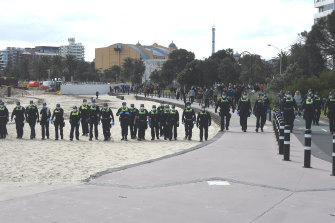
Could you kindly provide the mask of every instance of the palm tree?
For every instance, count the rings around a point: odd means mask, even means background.
[[[63,60],[61,56],[57,55],[58,56],[53,57],[52,62],[52,67],[53,73],[56,75],[57,81],[60,75],[61,76],[63,69],[63,63],[62,59]]]

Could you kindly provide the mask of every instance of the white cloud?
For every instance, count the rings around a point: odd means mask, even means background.
[[[167,1],[151,0],[134,0],[112,1],[103,0],[89,1],[50,1],[34,0],[30,1],[20,0],[0,0],[1,9],[0,20],[0,49],[7,46],[30,47],[37,45],[58,45],[67,44],[67,37],[75,37],[77,42],[82,42],[86,48],[86,59],[90,61],[94,59],[94,48],[107,46],[117,42],[128,43],[135,43],[139,40],[143,44],[151,44],[155,41],[166,46],[173,40],[177,46],[194,52],[197,58],[208,57],[211,53],[211,25],[216,24],[216,50],[228,48],[234,48],[240,52],[245,50],[262,55],[265,58],[271,58],[277,53],[275,49],[267,47],[268,42],[281,48],[291,45],[297,38],[298,33],[311,28],[314,12],[313,1],[295,0],[290,1],[276,0],[210,0],[206,1],[174,0]]]

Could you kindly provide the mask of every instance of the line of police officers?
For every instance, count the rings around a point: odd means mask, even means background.
[[[155,104],[149,113],[141,103],[140,109],[136,109],[132,103],[129,109],[124,101],[121,108],[117,111],[116,116],[119,116],[121,127],[122,140],[127,140],[128,132],[129,127],[132,139],[145,140],[145,132],[149,125],[151,129],[151,140],[159,139],[159,137],[164,137],[165,140],[177,139],[177,129],[179,126],[179,114],[173,104],[171,110],[169,105],[164,105],[164,101],[157,109]],[[55,128],[55,140],[63,139],[63,129],[65,126],[64,111],[58,103],[52,113],[44,102],[40,112],[32,100],[30,103],[25,109],[18,101],[11,115],[11,123],[15,120],[18,140],[22,138],[25,121],[29,124],[31,132],[30,139],[36,138],[35,127],[36,123],[40,123],[42,131],[42,140],[49,139],[49,123],[53,124]],[[75,138],[79,141],[79,128],[82,124],[82,136],[89,136],[90,142],[93,138],[93,133],[96,140],[98,140],[98,125],[102,125],[103,133],[105,141],[110,140],[111,135],[110,130],[114,123],[114,114],[105,102],[101,110],[94,100],[92,100],[92,105],[88,105],[85,98],[82,105],[78,109],[75,105],[70,114],[69,122],[71,127],[70,136],[71,142]],[[208,128],[211,124],[211,118],[210,113],[206,111],[205,106],[203,106],[197,117],[189,102],[182,114],[182,124],[185,125],[185,139],[192,140],[192,130],[195,124],[200,130],[200,141],[203,141],[203,137],[208,140]],[[6,126],[9,121],[9,114],[8,109],[4,106],[4,102],[0,101],[0,138],[6,138],[7,132]]]

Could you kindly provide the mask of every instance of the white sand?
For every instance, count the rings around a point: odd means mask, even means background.
[[[31,95],[14,99],[5,98],[6,105],[11,113],[15,105],[16,100],[20,100],[25,108],[28,104],[29,100],[33,100],[41,108],[43,101],[47,102],[49,108],[54,109],[56,104],[60,103],[66,114],[66,125],[64,129],[64,134],[65,140],[59,141],[54,141],[54,128],[52,124],[50,127],[50,140],[41,141],[41,128],[38,122],[36,126],[36,140],[29,140],[30,132],[29,126],[26,122],[24,129],[24,139],[20,140],[16,139],[16,131],[14,123],[10,123],[7,127],[9,134],[8,138],[0,141],[0,182],[43,183],[53,184],[66,183],[77,183],[95,173],[111,168],[118,167],[160,157],[190,148],[199,144],[199,129],[193,128],[193,141],[184,140],[185,131],[182,124],[178,129],[178,141],[159,140],[151,141],[150,127],[146,132],[146,141],[129,140],[128,142],[121,141],[121,128],[117,117],[115,117],[115,126],[111,128],[112,140],[108,142],[103,142],[102,126],[99,126],[99,141],[95,141],[90,142],[87,137],[82,137],[80,128],[80,141],[75,141],[71,142],[69,138],[70,126],[68,120],[69,114],[74,105],[80,106],[83,98],[90,98],[87,96],[59,96],[52,94],[46,94],[39,91],[34,91]],[[106,101],[113,110],[114,116],[122,101],[112,96],[102,95],[96,103],[101,106]],[[146,101],[137,101],[130,95],[126,99],[128,106],[133,102],[137,108],[143,103],[150,112],[152,105],[157,103]],[[211,138],[220,130],[214,122],[209,130],[209,138]],[[181,117],[182,110],[178,109]]]

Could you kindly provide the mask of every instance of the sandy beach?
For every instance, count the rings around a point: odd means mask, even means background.
[[[30,132],[29,126],[26,122],[24,129],[24,135],[22,140],[16,139],[16,134],[15,123],[9,123],[7,127],[9,135],[6,139],[0,141],[0,182],[5,183],[19,182],[24,183],[45,183],[49,184],[70,183],[78,183],[95,173],[113,168],[136,163],[160,157],[184,150],[200,144],[199,139],[199,129],[194,128],[192,141],[184,140],[185,131],[182,124],[178,129],[178,140],[166,141],[163,139],[153,141],[149,140],[144,141],[130,140],[126,142],[121,141],[121,131],[120,124],[117,116],[115,119],[115,125],[111,130],[112,137],[111,141],[103,142],[102,126],[99,126],[99,140],[88,141],[88,137],[80,136],[80,141],[70,141],[69,138],[70,127],[68,119],[71,110],[74,105],[80,106],[84,98],[90,99],[92,96],[74,96],[58,95],[36,91],[29,91],[28,95],[9,98],[3,98],[10,113],[10,115],[18,99],[25,108],[31,99],[41,109],[43,101],[47,103],[49,108],[54,109],[57,103],[60,103],[65,112],[66,124],[64,131],[65,140],[55,141],[54,126],[50,125],[50,139],[41,141],[41,128],[38,122],[36,126],[36,131],[37,137],[33,140],[29,140]],[[101,95],[97,103],[100,107],[106,101],[112,109],[115,116],[116,111],[121,105],[122,101],[113,96]],[[128,106],[133,102],[138,109],[141,103],[150,111],[153,104],[159,104],[148,101],[136,101],[133,96],[126,96],[125,100]],[[209,129],[209,138],[214,137],[220,128],[214,122]],[[146,138],[151,139],[149,127],[146,132]],[[181,117],[182,110],[178,109]]]

